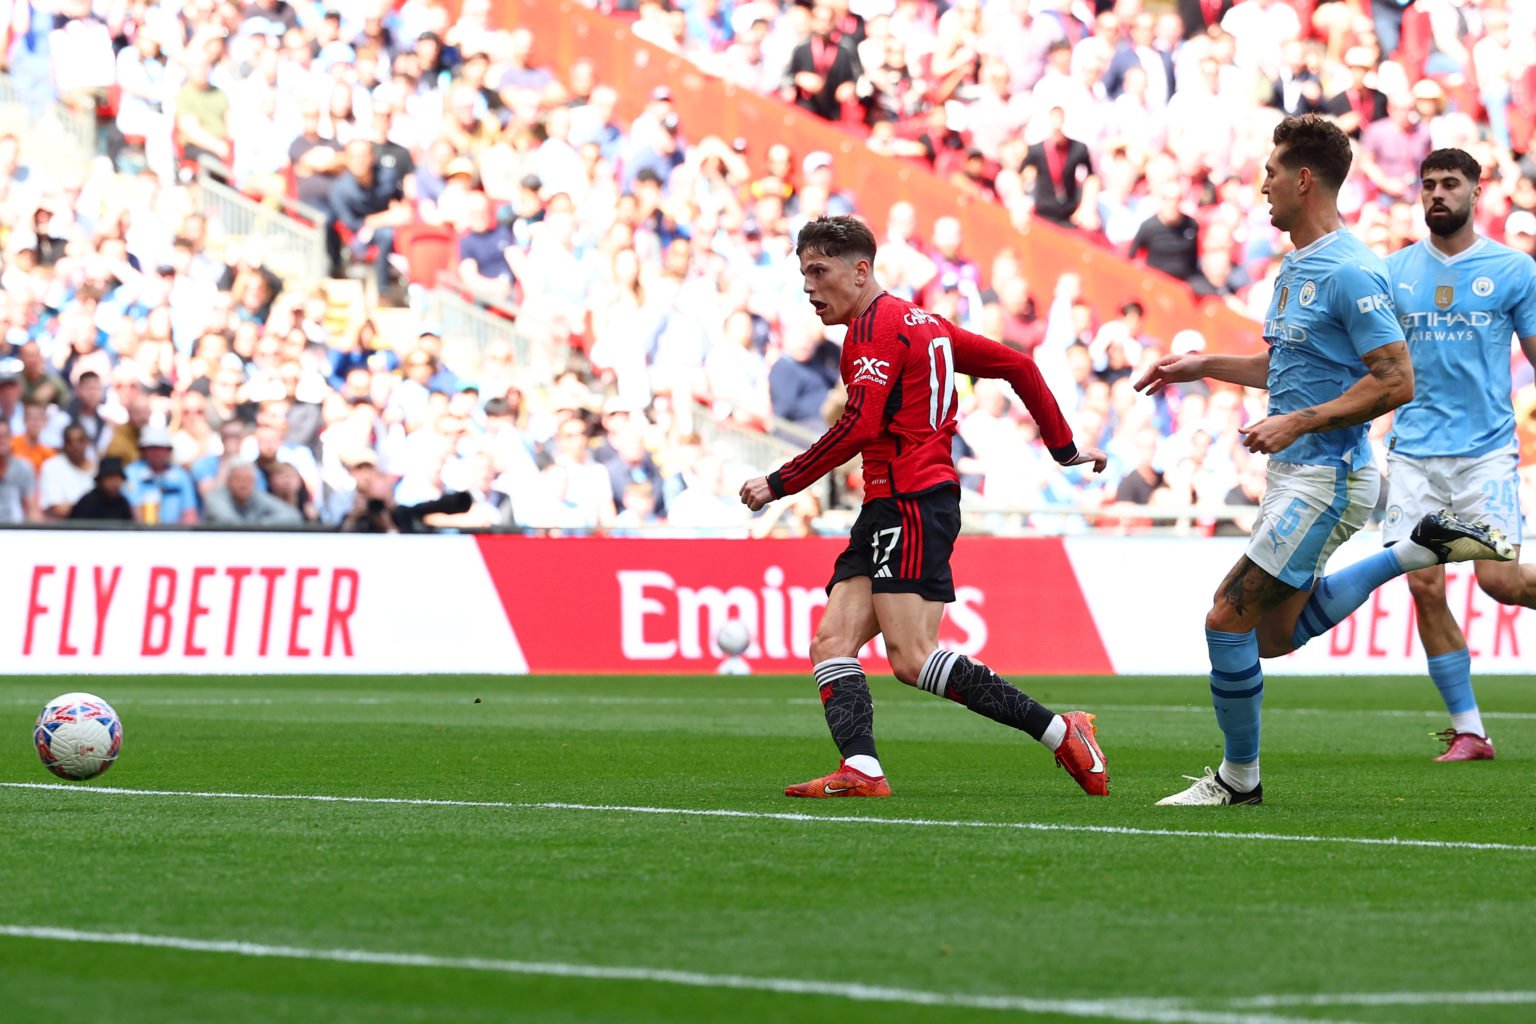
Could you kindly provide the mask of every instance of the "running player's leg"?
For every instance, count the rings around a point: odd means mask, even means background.
[[[1454,470],[1455,502],[1452,508],[1463,519],[1487,523],[1504,534],[1513,549],[1513,557],[1508,562],[1480,562],[1475,566],[1478,584],[1490,597],[1502,604],[1536,608],[1536,564],[1520,565],[1518,556],[1522,540],[1523,519],[1519,503],[1518,454],[1508,450],[1466,460],[1458,460]]]
[[[1470,657],[1464,635],[1449,607],[1446,595],[1446,572],[1438,565],[1409,573],[1408,583],[1415,610],[1416,627],[1427,658],[1427,669],[1452,719],[1449,739],[1453,744],[1457,732],[1472,734],[1486,746],[1486,741],[1472,686]],[[1406,541],[1412,524],[1424,515],[1439,509],[1455,509],[1455,486],[1452,468],[1457,460],[1442,458],[1414,458],[1392,455],[1389,462],[1390,498],[1382,541],[1391,547]]]
[[[872,587],[875,612],[892,670],[900,681],[953,700],[992,720],[1016,728],[1042,743],[1090,795],[1107,795],[1108,782],[1103,756],[1093,738],[1092,717],[1080,711],[1060,715],[1040,704],[978,661],[938,647],[938,633],[945,605],[955,598],[949,561],[959,528],[958,493],[949,487],[914,498],[895,500],[899,521],[875,534],[886,542],[876,546]]]
[[[1299,647],[1328,630],[1361,606],[1378,587],[1396,576],[1451,562],[1478,560],[1509,560],[1513,551],[1503,531],[1436,509],[1415,517],[1398,512],[1397,531],[1400,535],[1405,524],[1412,528],[1386,549],[1322,578],[1296,619],[1289,646],[1280,650],[1266,650],[1265,656],[1274,656]],[[1375,470],[1369,467],[1349,475],[1350,511],[1374,507],[1375,497],[1366,498]],[[1417,461],[1395,456],[1391,463],[1394,477]],[[1394,505],[1405,491],[1402,484],[1395,484]]]
[[[825,776],[785,788],[786,795],[800,797],[861,796],[888,796],[890,791],[877,755],[873,732],[873,703],[865,674],[856,654],[878,631],[870,590],[871,558],[870,546],[871,522],[879,519],[879,500],[867,503],[851,531],[849,545],[838,558],[828,588],[828,602],[811,645],[812,665],[829,730],[842,758],[837,770]]]
[[[1270,461],[1269,480],[1246,552],[1218,587],[1205,622],[1212,700],[1224,738],[1224,755],[1219,770],[1194,779],[1194,785],[1159,802],[1165,805],[1218,805],[1261,802],[1259,762],[1264,681],[1261,666],[1261,631],[1266,646],[1274,645],[1294,623],[1307,600],[1307,593],[1350,504],[1348,478],[1342,469]]]

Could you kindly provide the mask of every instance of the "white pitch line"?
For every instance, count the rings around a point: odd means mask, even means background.
[[[1229,1011],[1207,1011],[1184,1008],[1163,1000],[1120,1000],[1044,999],[1010,995],[984,996],[838,982],[679,971],[661,969],[443,956],[350,949],[330,949],[272,945],[230,940],[204,940],[172,936],[103,932],[19,925],[0,925],[0,936],[42,940],[158,948],[200,953],[402,967],[460,970],[520,975],[666,984],[706,989],[728,989],[835,998],[854,1001],[986,1010],[1164,1024],[1303,1024],[1298,1018]],[[1346,1021],[1323,1021],[1308,1017],[1309,1024],[1352,1024]]]
[[[1536,854],[1536,844],[1408,839],[1393,837],[1359,837],[1206,830],[1187,830],[1055,823],[930,819],[666,807],[631,805],[597,805],[567,802],[516,802],[294,794],[273,794],[214,791],[170,791],[62,783],[0,782],[0,788],[143,797],[283,801],[393,806],[448,807],[511,810],[533,809],[662,816],[727,818],[798,823],[1078,833],[1140,837],[1376,846],[1426,849],[1491,851]]]
[[[1517,1005],[1536,1003],[1536,991],[1474,991],[1470,992],[1407,992],[1314,994],[1302,995],[1266,995],[1228,1000],[1227,1005],[1236,1008],[1324,1007],[1335,1006],[1367,1006],[1380,1007],[1402,1005]]]
[[[383,697],[290,697],[166,698],[120,699],[116,705],[126,708],[145,706],[168,707],[272,706],[351,706],[424,705],[440,707],[467,702],[473,694],[467,691],[458,698],[444,698],[441,694],[406,695]],[[648,706],[805,706],[821,704],[818,698],[680,697],[631,697],[615,695],[521,695],[495,694],[485,703],[515,706],[539,705]],[[1124,712],[1211,715],[1210,705],[1102,704],[1091,707],[1095,712]],[[1444,711],[1396,709],[1349,710],[1350,716],[1443,719]],[[1273,706],[1265,708],[1266,715],[1338,715],[1339,709]],[[1536,721],[1536,712],[1511,712],[1485,711],[1481,716],[1487,720]],[[887,701],[880,707],[886,711],[929,707],[931,701]],[[41,706],[37,700],[12,698],[0,701],[1,706]]]

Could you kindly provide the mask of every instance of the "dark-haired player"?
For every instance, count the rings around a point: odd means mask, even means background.
[[[1502,535],[1439,512],[1424,516],[1404,542],[1322,579],[1318,575],[1336,547],[1363,526],[1379,494],[1381,478],[1373,463],[1365,426],[1371,419],[1407,403],[1414,395],[1414,373],[1380,258],[1341,226],[1336,197],[1352,163],[1349,139],[1336,125],[1316,115],[1286,118],[1275,129],[1263,187],[1275,226],[1290,234],[1295,249],[1284,258],[1263,328],[1268,351],[1254,356],[1190,355],[1162,357],[1135,385],[1152,393],[1166,385],[1206,377],[1270,390],[1268,416],[1242,429],[1247,449],[1269,455],[1267,489],[1246,552],[1221,583],[1205,622],[1213,702],[1225,741],[1223,762],[1185,789],[1158,802],[1167,805],[1221,805],[1261,803],[1259,748],[1263,677],[1259,660],[1291,651],[1344,619],[1387,579],[1448,561],[1512,557]]]
[[[832,575],[827,606],[810,651],[827,722],[843,760],[832,774],[785,789],[796,797],[884,797],[890,793],[873,737],[873,702],[856,652],[878,634],[883,635],[895,677],[1026,733],[1045,746],[1088,794],[1108,795],[1108,777],[1103,755],[1094,738],[1093,716],[1079,710],[1057,715],[971,658],[938,648],[937,636],[945,605],[956,597],[949,561],[960,526],[958,475],[951,454],[956,425],[956,374],[1005,379],[1024,401],[1053,457],[1063,466],[1090,464],[1099,473],[1108,461],[1102,450],[1076,448],[1069,427],[1033,361],[1008,347],[962,329],[884,291],[872,273],[877,244],[868,227],[852,216],[821,217],[802,228],[796,244],[806,294],[822,323],[848,325],[840,366],[848,394],[844,414],[810,449],[769,475],[745,482],[740,499],[754,512],[775,499],[800,491],[857,454],[863,455],[865,502]]]
[[[1526,254],[1478,235],[1470,219],[1480,193],[1481,166],[1467,151],[1451,148],[1433,151],[1420,165],[1421,199],[1430,236],[1393,254],[1386,260],[1416,379],[1415,398],[1397,411],[1389,441],[1388,508],[1383,534],[1386,544],[1401,542],[1419,516],[1440,507],[1503,530],[1518,553],[1522,524],[1518,493],[1518,452],[1511,396],[1511,336],[1518,336],[1527,358],[1536,366],[1536,265]],[[1449,762],[1493,759],[1495,750],[1485,731],[1471,683],[1471,661],[1464,635],[1447,605],[1444,567],[1434,566],[1409,575],[1418,632],[1428,660],[1429,673],[1450,713],[1451,727],[1440,734],[1447,750],[1434,760]],[[1481,561],[1474,567],[1479,586],[1499,603],[1536,608],[1536,566],[1513,562]]]

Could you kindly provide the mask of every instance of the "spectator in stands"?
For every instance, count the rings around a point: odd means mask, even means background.
[[[819,328],[800,316],[783,325],[782,353],[769,370],[769,386],[773,412],[776,418],[788,421],[816,437],[828,427],[822,411],[828,397],[839,381],[835,348],[823,338]]]
[[[84,429],[78,425],[72,424],[63,431],[63,450],[43,463],[38,474],[38,493],[39,505],[44,518],[48,520],[60,520],[68,518],[74,506],[94,485],[95,462],[90,440]]]
[[[344,245],[354,259],[360,259],[371,249],[374,253],[375,282],[381,296],[389,290],[390,266],[388,258],[392,251],[394,228],[409,218],[409,211],[403,206],[400,182],[383,178],[378,172],[373,144],[362,138],[347,144],[344,154],[344,170],[331,187],[329,198],[330,217],[328,237],[333,274],[341,275]]]
[[[70,511],[68,518],[75,520],[85,520],[133,522],[135,518],[134,510],[123,492],[125,484],[125,473],[122,460],[114,456],[104,456],[101,461],[95,477],[95,487],[82,496]]]
[[[207,56],[190,47],[185,60],[186,81],[176,98],[175,129],[181,145],[181,159],[195,165],[205,160],[211,161],[216,167],[227,167],[232,157],[231,141],[234,134],[229,96],[211,78],[212,64]]]
[[[1158,196],[1157,214],[1144,221],[1130,245],[1126,255],[1134,260],[1143,254],[1147,265],[1182,281],[1192,281],[1198,273],[1199,227],[1197,222],[1182,209],[1184,193],[1176,182],[1164,185]]]
[[[307,97],[300,99],[299,112],[301,129],[299,134],[290,144],[288,154],[296,189],[296,199],[322,212],[330,209],[330,190],[343,168],[342,154],[343,146],[333,138],[320,133],[321,111],[319,103],[314,99]]]
[[[13,454],[13,437],[11,428],[8,422],[0,420],[0,523],[11,524],[40,521],[42,517],[39,508],[35,472],[31,464]]]
[[[1145,76],[1147,94],[1150,106],[1161,113],[1173,93],[1175,84],[1173,61],[1170,54],[1155,47],[1155,31],[1156,15],[1149,11],[1143,11],[1132,17],[1127,37],[1119,42],[1104,76],[1104,85],[1110,99],[1118,97],[1122,92],[1127,71],[1138,66]]]
[[[63,408],[69,425],[78,426],[84,431],[94,452],[102,452],[112,437],[112,426],[101,416],[104,389],[101,377],[96,371],[85,371],[77,378],[74,393]]]
[[[138,439],[140,459],[127,465],[124,493],[133,509],[136,521],[147,525],[168,524],[195,525],[199,520],[199,507],[196,487],[190,474],[183,468],[171,463],[172,442],[169,432],[164,426],[151,424],[144,427]]]
[[[1371,51],[1362,45],[1349,49],[1343,57],[1351,76],[1350,84],[1342,91],[1326,99],[1323,112],[1333,117],[1342,129],[1353,138],[1359,139],[1367,126],[1387,116],[1387,100],[1385,95],[1366,82],[1375,69],[1375,64]]]
[[[1368,126],[1362,135],[1358,158],[1361,170],[1383,200],[1412,202],[1418,195],[1418,167],[1430,150],[1429,125],[1417,122],[1412,95],[1400,94],[1389,97],[1387,103],[1387,117]]]
[[[36,474],[45,462],[56,454],[55,449],[41,442],[41,436],[47,424],[49,405],[44,402],[32,401],[23,405],[23,430],[19,436],[13,436],[12,455],[28,464]]]
[[[35,401],[41,390],[48,389],[54,401],[66,401],[71,393],[65,382],[48,364],[39,345],[35,342],[27,342],[16,350],[21,363],[19,375],[22,389],[21,400],[24,405]]]
[[[204,521],[213,525],[240,525],[262,527],[290,525],[304,521],[298,509],[273,495],[259,490],[256,485],[256,469],[251,462],[238,461],[229,468],[224,486],[212,489],[205,497]]]
[[[23,430],[23,406],[21,400],[22,389],[20,376],[21,362],[13,357],[0,360],[0,423],[6,424],[14,434]]]
[[[1057,105],[1048,111],[1048,134],[1044,140],[1029,147],[1024,165],[1027,182],[1031,181],[1035,215],[1062,226],[1069,226],[1082,201],[1085,185],[1094,173],[1088,147],[1083,142],[1068,137],[1065,130],[1065,109]]]
[[[462,283],[473,293],[499,299],[512,297],[515,280],[507,254],[515,245],[511,228],[499,221],[489,199],[484,193],[476,192],[469,199],[466,206],[468,229],[460,235],[458,243],[458,274]]]
[[[1504,225],[1505,241],[1509,245],[1536,258],[1536,214],[1526,210],[1516,210],[1508,215]]]
[[[275,499],[281,501],[294,512],[299,522],[318,522],[319,516],[315,503],[308,495],[298,469],[286,463],[278,463],[272,470],[268,477],[269,494]]]
[[[1269,104],[1288,116],[1299,116],[1311,113],[1323,113],[1325,102],[1322,81],[1317,69],[1318,51],[1314,45],[1303,43],[1299,38],[1286,41],[1282,49],[1282,62],[1277,74],[1271,78],[1271,93]]]
[[[841,119],[845,108],[854,105],[859,70],[854,41],[845,38],[835,25],[835,17],[831,4],[823,2],[815,5],[810,12],[810,33],[791,53],[787,75],[788,81],[782,93],[783,98],[825,120],[833,121]]]

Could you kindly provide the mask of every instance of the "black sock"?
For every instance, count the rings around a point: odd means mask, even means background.
[[[925,665],[919,677],[919,687],[955,701],[992,720],[1022,731],[1039,741],[1054,718],[1055,713],[997,675],[985,665],[950,651],[936,650]]]
[[[877,757],[873,731],[873,703],[865,675],[856,658],[832,658],[817,664],[813,670],[818,686],[826,720],[833,739],[844,759],[857,755]]]

